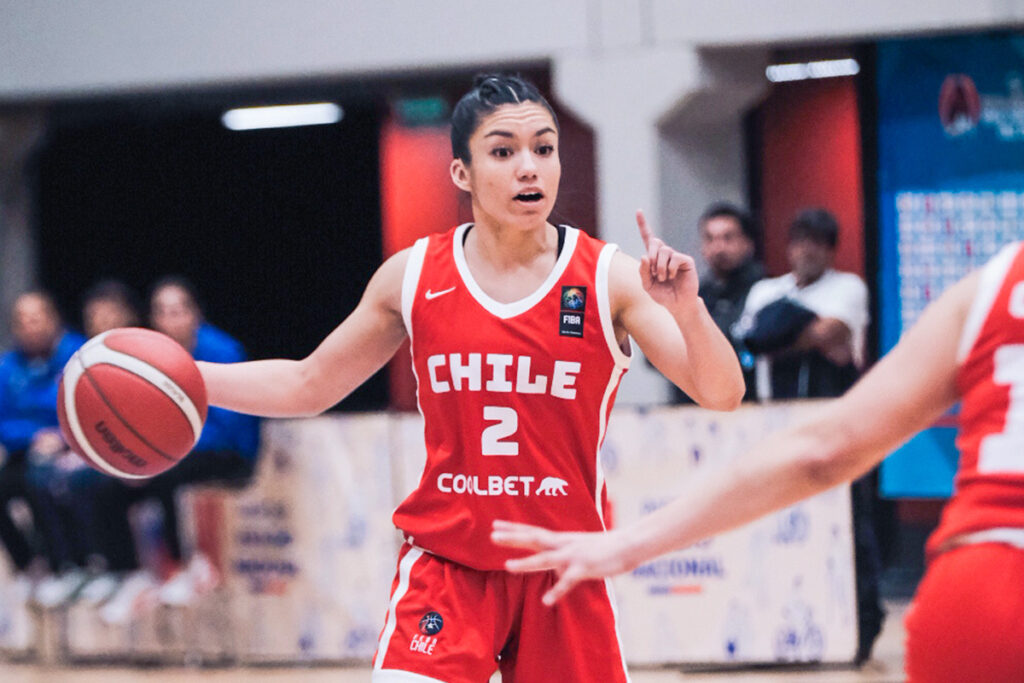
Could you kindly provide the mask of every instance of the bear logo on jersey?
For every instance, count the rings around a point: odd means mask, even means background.
[[[563,495],[567,495],[566,489],[568,482],[560,478],[554,477],[545,477],[536,490],[536,495],[547,495],[552,496]]]
[[[441,615],[438,612],[432,611],[424,615],[419,622],[419,629],[422,634],[430,636],[436,635],[443,629],[444,621]]]

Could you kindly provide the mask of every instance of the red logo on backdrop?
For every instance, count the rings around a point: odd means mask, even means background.
[[[938,106],[940,120],[947,135],[958,136],[970,131],[978,125],[981,113],[981,100],[976,85],[970,77],[964,74],[950,74],[945,79],[940,90]]]

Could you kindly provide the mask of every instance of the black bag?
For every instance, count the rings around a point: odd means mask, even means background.
[[[782,298],[767,305],[755,315],[753,326],[744,336],[743,341],[748,350],[756,354],[769,353],[789,347],[794,343],[805,328],[817,318],[816,314],[799,303],[789,298]]]

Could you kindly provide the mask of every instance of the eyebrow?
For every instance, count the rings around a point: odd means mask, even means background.
[[[514,138],[515,136],[510,132],[502,130],[496,130],[485,134],[484,138],[495,136],[507,138]],[[552,127],[545,127],[536,132],[533,137],[538,137],[547,133],[557,133]]]

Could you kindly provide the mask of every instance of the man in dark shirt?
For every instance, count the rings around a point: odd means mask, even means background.
[[[713,320],[732,343],[740,360],[746,385],[745,401],[755,399],[753,358],[732,333],[732,329],[742,313],[747,295],[752,285],[764,276],[764,268],[755,260],[756,237],[750,216],[737,207],[727,202],[717,202],[708,207],[699,220],[702,257],[710,269],[701,279],[698,293],[704,302]],[[677,398],[681,401],[690,402],[684,393],[675,388]]]

